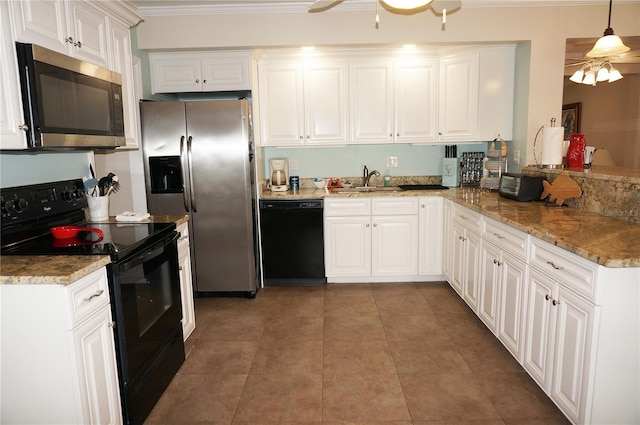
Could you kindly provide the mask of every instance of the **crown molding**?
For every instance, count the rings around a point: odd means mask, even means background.
[[[167,16],[221,14],[253,14],[276,13],[307,13],[312,0],[302,1],[280,0],[267,1],[249,0],[239,0],[233,3],[227,0],[195,1],[191,4],[185,4],[189,1],[170,0],[166,1],[167,5],[159,5],[163,1],[149,1],[149,6],[144,6],[145,0],[134,0],[130,2],[137,10],[138,14],[144,17],[157,16]],[[463,0],[463,8],[516,7],[555,7],[578,6],[608,5],[608,0],[566,0],[562,1],[552,0]],[[319,13],[347,11],[369,11],[375,9],[375,3],[371,0],[345,0],[328,10]],[[637,3],[638,0],[617,0],[616,4]]]

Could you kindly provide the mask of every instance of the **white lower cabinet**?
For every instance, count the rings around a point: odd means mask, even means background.
[[[529,315],[526,328],[526,347],[523,365],[529,373],[574,423],[585,423],[585,409],[590,381],[589,371],[592,337],[594,329],[594,321],[599,308],[565,288],[556,280],[532,268],[530,275],[528,305]]]
[[[418,225],[419,229],[419,248],[418,273],[422,276],[440,276],[443,272],[443,206],[444,202],[442,197],[438,196],[419,197],[419,221]]]
[[[115,346],[106,270],[102,268],[69,285],[27,283],[11,285],[0,285],[2,346],[1,359],[2,390],[0,422],[15,424],[121,424],[122,420],[116,361]]]
[[[480,269],[481,239],[479,235],[480,229],[480,215],[463,207],[455,205],[453,213],[452,236],[451,247],[453,252],[451,270],[451,285],[469,305],[475,313],[477,312],[481,267]]]
[[[190,248],[190,241],[188,229],[188,223],[185,222],[177,227],[177,230],[181,235],[178,241],[178,263],[179,267],[180,283],[182,306],[182,317],[183,337],[185,342],[195,328],[195,314],[193,290],[192,277],[192,270]]]
[[[341,281],[352,279],[378,277],[396,280],[403,276],[416,276],[418,268],[418,197],[385,197],[383,198],[325,199],[324,217],[325,272],[329,282]]]

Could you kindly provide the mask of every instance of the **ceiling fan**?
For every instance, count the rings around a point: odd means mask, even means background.
[[[461,8],[462,4],[462,0],[436,0],[430,1],[426,0],[376,0],[376,6],[379,1],[390,11],[404,11],[417,9],[422,10],[431,9],[435,14],[443,17],[443,23],[446,23],[446,17],[448,13],[454,12]],[[330,9],[347,0],[316,0],[308,8],[308,12],[321,12]]]

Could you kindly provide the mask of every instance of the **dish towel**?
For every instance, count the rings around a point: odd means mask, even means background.
[[[125,211],[115,217],[116,221],[125,222],[138,222],[149,219],[150,215],[149,213],[141,213]]]

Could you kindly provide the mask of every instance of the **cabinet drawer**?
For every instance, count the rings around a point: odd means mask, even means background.
[[[371,203],[371,207],[372,215],[418,215],[418,209],[419,201],[418,197],[386,197],[384,198],[372,198]]]
[[[325,198],[324,203],[324,216],[352,216],[371,215],[371,198],[334,199],[329,198]]]
[[[68,293],[70,305],[70,323],[71,327],[100,309],[103,306],[109,304],[109,291],[105,267],[82,278],[68,286]]]
[[[481,225],[482,217],[480,213],[473,211],[465,207],[463,207],[457,204],[454,204],[453,213],[453,219],[464,226],[466,228],[479,234]]]
[[[539,239],[531,237],[530,250],[530,265],[546,273],[557,280],[565,286],[595,301],[596,290],[597,266],[596,264],[565,251]]]
[[[482,239],[493,243],[500,248],[519,258],[526,261],[527,257],[528,239],[528,234],[489,218],[483,216],[482,227]]]

